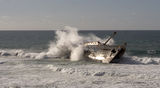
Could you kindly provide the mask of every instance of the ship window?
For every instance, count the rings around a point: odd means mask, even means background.
[[[114,49],[110,52],[115,53],[116,53],[116,50]]]

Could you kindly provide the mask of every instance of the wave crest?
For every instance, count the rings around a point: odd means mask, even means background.
[[[123,58],[122,56],[122,61],[119,62],[122,64],[144,64],[142,65],[148,64],[152,64],[156,65],[160,64],[160,58],[158,57],[145,57],[131,56],[124,56]]]
[[[77,61],[83,59],[83,46],[84,42],[95,41],[102,41],[104,40],[98,37],[93,34],[90,34],[86,36],[82,36],[78,34],[78,29],[76,28],[71,27],[67,26],[63,29],[65,30],[57,30],[55,34],[56,34],[55,36],[55,40],[49,44],[49,47],[47,52],[35,53],[27,52],[27,53],[22,50],[8,50],[4,51],[6,50],[1,50],[0,53],[1,56],[14,56],[25,57],[29,58],[42,59],[52,57],[66,58],[70,58],[71,61]],[[110,40],[109,44],[113,44],[114,42],[115,41],[111,39],[111,42]]]

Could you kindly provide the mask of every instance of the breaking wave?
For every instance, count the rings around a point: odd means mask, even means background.
[[[0,55],[5,57],[9,56],[13,56],[25,58],[38,59],[42,59],[49,58],[52,56],[47,55],[48,52],[35,53],[27,52],[23,51],[25,50],[19,50],[21,49],[17,50],[12,49],[14,50],[0,50]],[[122,57],[122,61],[121,59],[120,64],[141,64],[145,65],[150,64],[159,65],[160,63],[160,58],[158,57],[145,57],[131,56],[125,55]],[[76,55],[80,53],[76,53],[80,51],[80,52],[84,52],[80,50],[77,49],[83,49],[80,47],[76,47],[78,48],[75,48],[71,55],[73,55],[70,57],[72,57],[71,61],[75,61],[79,60],[79,58],[83,59],[83,57],[82,57],[83,55]],[[53,55],[52,58],[54,57]],[[63,58],[65,58],[64,56]]]
[[[103,39],[102,39],[98,37],[93,34],[90,34],[86,36],[79,35],[78,33],[78,29],[76,28],[71,27],[67,26],[63,29],[65,30],[58,30],[55,32],[56,36],[55,35],[55,40],[50,43],[49,46],[48,51],[39,53],[24,52],[24,50],[0,50],[0,55],[3,56],[15,56],[28,58],[41,59],[52,57],[67,58],[68,58],[72,61],[77,61],[83,59],[83,44],[86,42],[95,41],[99,41],[103,42]],[[114,42],[114,41],[112,38],[111,41],[107,43],[109,44],[113,44]]]
[[[160,63],[160,58],[158,57],[145,57],[131,56],[125,55],[121,58],[123,59],[119,62],[122,64],[141,64],[145,65],[146,64],[150,64],[159,65]]]
[[[13,56],[26,58],[37,59],[54,58],[54,57],[63,58],[67,58],[71,60],[72,61],[78,61],[82,59],[83,59],[83,44],[86,42],[96,41],[105,42],[103,41],[107,39],[102,39],[98,37],[93,34],[85,35],[80,35],[78,34],[78,30],[79,29],[67,26],[63,29],[65,30],[58,30],[55,32],[56,36],[55,35],[55,40],[50,43],[49,46],[48,50],[43,52],[38,53],[34,52],[28,52],[24,50],[18,49],[4,50],[0,50],[0,55],[3,56]],[[142,57],[134,56],[124,55],[124,57],[122,57],[121,64],[160,64],[160,58],[158,57]],[[114,44],[114,40],[112,39],[107,43],[111,45]]]

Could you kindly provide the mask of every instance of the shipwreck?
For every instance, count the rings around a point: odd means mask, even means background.
[[[109,45],[107,44],[110,40],[111,39],[118,33],[114,32],[104,43],[98,42],[100,41],[93,42],[89,42],[84,44],[85,49],[84,50],[84,56],[88,58],[89,59],[99,61],[103,63],[118,63],[121,59],[121,58],[125,52],[126,51],[126,47],[127,43],[125,43],[121,45]]]

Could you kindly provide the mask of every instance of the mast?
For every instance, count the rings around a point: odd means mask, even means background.
[[[106,45],[109,40],[115,36],[117,32],[115,32],[106,40],[107,41],[103,44]]]

